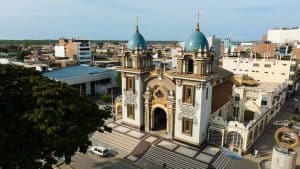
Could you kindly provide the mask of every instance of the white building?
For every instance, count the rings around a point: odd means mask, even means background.
[[[267,40],[272,42],[273,43],[279,43],[277,44],[285,43],[289,43],[297,41],[300,41],[300,28],[298,27],[294,27],[296,28],[288,28],[272,29],[268,30],[267,35]]]
[[[116,75],[116,71],[112,69],[93,67],[92,67],[85,65],[78,65],[76,66],[68,67],[43,73],[44,76],[57,81],[60,81],[67,84],[78,88],[81,94],[82,95],[86,95],[105,94],[116,85],[115,79]]]
[[[154,69],[151,52],[144,38],[140,33],[138,28],[128,43],[127,50],[123,52],[122,61],[122,65],[116,69],[122,73],[122,97],[119,101],[116,114],[121,116],[123,123],[134,127],[143,129],[147,132],[159,134],[161,136],[199,146],[206,140],[207,136],[208,123],[212,112],[221,107],[227,103],[225,98],[225,103],[221,102],[215,106],[212,106],[218,102],[213,99],[218,99],[218,93],[214,92],[215,87],[221,85],[218,89],[222,89],[222,85],[227,82],[232,73],[217,68],[214,58],[214,53],[210,50],[208,42],[205,36],[200,31],[198,23],[195,32],[189,37],[184,46],[184,50],[176,57],[177,63],[176,69],[170,70],[166,69],[163,64],[158,64]],[[232,89],[231,85],[228,89]]]
[[[249,150],[252,145],[261,134],[266,126],[269,122],[279,111],[285,100],[287,92],[287,83],[267,83],[265,82],[253,87],[247,86],[234,87],[233,92],[232,106],[227,112],[220,115],[217,111],[212,116],[209,129],[208,142],[215,145],[223,147],[228,147],[230,150],[235,151],[241,154]]]
[[[232,72],[237,75],[247,75],[252,78],[259,82],[288,83],[290,90],[294,90],[295,83],[297,79],[296,75],[297,73],[297,61],[291,57],[287,58],[264,58],[266,59],[260,58],[252,58],[230,57],[223,57],[223,63],[222,67],[227,70]]]
[[[208,42],[209,46],[211,49],[215,54],[215,59],[217,59],[218,60],[220,56],[221,58],[221,39],[217,38],[213,35],[214,36],[211,36],[207,37]]]
[[[67,57],[65,54],[65,47],[63,46],[55,46],[55,57],[59,58],[63,58]]]

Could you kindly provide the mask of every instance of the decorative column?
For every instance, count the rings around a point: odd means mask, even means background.
[[[182,59],[177,59],[177,72],[182,72],[182,70],[183,64],[182,66],[183,62]]]
[[[174,137],[174,124],[175,116],[176,102],[173,92],[174,91],[170,91],[170,93],[168,97],[168,116],[169,114],[168,123],[167,122],[169,130],[168,132],[168,136],[172,141],[173,135]]]
[[[150,101],[151,103],[151,96],[149,90],[149,88],[147,88],[145,93],[144,96],[145,100],[144,104],[145,110],[145,117],[144,115],[145,121],[145,130],[146,132],[150,132],[151,130],[151,124],[150,119],[151,121],[150,115],[151,105]]]

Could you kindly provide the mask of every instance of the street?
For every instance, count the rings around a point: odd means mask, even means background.
[[[136,169],[139,167],[136,167],[131,164],[130,164],[124,160],[112,157],[101,157],[96,155],[89,152],[88,152],[85,154],[79,153],[74,156],[73,156],[72,160],[73,162],[71,165],[72,168],[77,169]]]

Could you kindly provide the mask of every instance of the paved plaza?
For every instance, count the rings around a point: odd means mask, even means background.
[[[271,159],[271,155],[272,149],[275,144],[274,136],[274,132],[277,128],[272,125],[273,122],[277,120],[284,120],[294,115],[294,106],[296,102],[295,98],[289,98],[280,111],[269,123],[263,133],[253,145],[251,149],[258,149],[260,157],[254,157],[250,154],[246,154],[242,160],[234,160],[229,157],[219,148],[208,145],[198,148],[167,139],[145,133],[136,129],[123,125],[119,121],[115,122],[111,121],[106,125],[112,128],[112,132],[103,132],[105,133],[95,132],[91,138],[93,145],[102,145],[107,147],[115,152],[114,158],[110,160],[103,160],[90,154],[82,156],[77,154],[74,158],[75,163],[71,167],[80,169],[81,165],[85,165],[89,159],[94,164],[86,164],[90,168],[112,168],[111,166],[118,168],[139,168],[152,169],[161,168],[165,164],[167,168],[173,169],[190,168],[204,169],[214,167],[217,169],[248,169],[257,168],[258,162],[263,159]],[[297,162],[297,168],[300,168],[300,159],[298,155]],[[298,154],[300,154],[300,148],[296,148]]]
[[[224,169],[230,161],[230,157],[227,156],[222,153],[221,149],[210,145],[204,146],[199,149],[199,148],[191,146],[164,138],[153,135],[148,134],[131,127],[123,125],[118,121],[115,122],[111,121],[106,125],[112,128],[112,133],[106,132],[102,133],[96,132],[92,135],[91,139],[95,145],[98,144],[108,147],[117,151],[116,157],[122,158],[135,166],[138,166],[142,168],[147,168],[151,169],[160,168],[165,164],[167,168],[179,169],[180,168],[208,168],[212,166],[216,167],[218,169]]]

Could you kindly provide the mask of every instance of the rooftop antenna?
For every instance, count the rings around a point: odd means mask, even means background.
[[[136,16],[136,32],[139,32],[139,16]]]
[[[197,18],[196,31],[200,32],[198,31],[200,31],[200,26],[199,22],[200,18],[201,15],[199,11],[198,12],[196,16]]]

